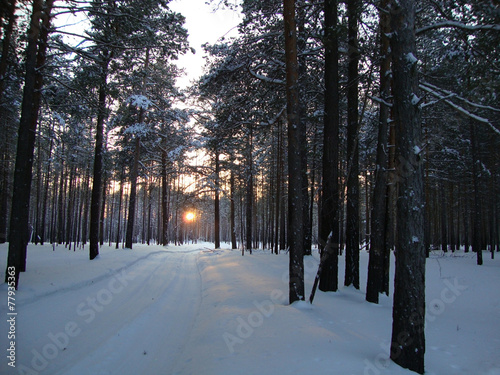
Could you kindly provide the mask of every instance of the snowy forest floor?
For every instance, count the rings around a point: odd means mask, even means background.
[[[212,251],[213,244],[200,243],[175,247],[134,245],[134,251],[104,247],[96,261],[88,261],[88,250],[69,251],[62,246],[28,246],[28,272],[21,274],[20,287],[16,294],[16,369],[8,365],[7,285],[1,284],[0,374],[115,374],[119,375],[220,374],[330,374],[348,375],[413,374],[388,360],[392,315],[392,296],[382,296],[379,306],[365,302],[366,275],[368,255],[364,250],[360,256],[361,290],[343,286],[337,293],[317,293],[313,306],[303,301],[288,307],[288,258],[286,254],[274,255],[261,251],[242,257],[240,252],[227,249]],[[483,266],[476,266],[474,254],[433,252],[427,264],[426,374],[439,375],[465,374],[476,375],[500,375],[500,253],[494,261],[485,253]],[[305,258],[306,291],[309,295],[318,264],[318,255],[315,251],[313,256]],[[5,270],[8,245],[0,245],[0,269]],[[339,283],[343,284],[344,256],[339,261]]]

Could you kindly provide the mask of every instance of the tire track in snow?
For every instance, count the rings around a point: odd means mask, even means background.
[[[20,338],[18,342],[24,342],[22,363],[29,367],[33,357],[33,349],[42,354],[44,346],[52,344],[47,335],[64,331],[64,325],[73,320],[77,325],[79,335],[69,338],[68,345],[57,354],[38,374],[63,374],[67,375],[102,374],[119,374],[123,375],[145,373],[151,374],[168,373],[168,368],[173,368],[176,360],[185,348],[191,330],[198,314],[201,297],[201,280],[197,265],[197,251],[176,252],[162,251],[137,261],[125,268],[132,279],[119,293],[112,294],[112,300],[104,306],[97,304],[96,299],[102,291],[109,287],[112,275],[78,290],[70,289],[47,296],[36,305],[36,312],[47,311],[41,318],[29,313],[28,308],[23,314],[23,323],[26,327],[26,332],[34,333],[37,339]]]

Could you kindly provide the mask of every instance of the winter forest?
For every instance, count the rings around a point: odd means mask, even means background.
[[[272,357],[252,363],[263,355],[259,344],[287,363],[277,374],[500,374],[499,292],[500,240],[500,4],[495,0],[341,0],[207,0],[213,12],[229,9],[242,15],[236,31],[196,50],[189,42],[190,31],[170,0],[1,0],[0,27],[0,266],[6,268],[2,297],[2,320],[16,317],[0,331],[2,347],[15,358],[2,358],[0,368],[18,374],[173,374],[274,373]],[[482,340],[463,329],[453,320],[453,333],[438,335],[439,306],[447,307],[442,319],[475,320],[476,334],[492,322],[478,357],[470,358],[450,349],[458,362],[447,369],[445,355],[433,357],[443,347],[464,340]],[[137,335],[142,323],[153,333],[164,324],[163,338],[151,338],[152,349],[124,348],[116,335]],[[190,72],[178,65],[179,57],[195,53],[204,55],[203,74],[180,88],[177,81]],[[294,363],[294,350],[280,347],[286,342],[301,342],[294,329],[305,335],[304,362]],[[341,324],[336,331],[330,326],[353,316],[366,338],[362,343]],[[329,349],[315,342],[327,331],[345,339]],[[229,318],[213,306],[232,303],[242,312]],[[167,365],[157,362],[168,340],[175,361]],[[220,349],[218,366],[206,351],[207,337],[215,337],[211,355]],[[144,322],[120,315],[143,306]],[[185,324],[164,322],[177,307]],[[340,352],[358,353],[346,362],[334,362]],[[265,335],[263,325],[275,327],[277,338]],[[387,343],[383,361],[378,356],[383,340]],[[94,293],[101,305],[84,302]],[[194,347],[198,352],[194,359],[185,354]],[[60,306],[59,318],[49,316]],[[203,0],[186,0],[193,7]],[[34,323],[45,315],[42,328]],[[127,270],[129,278],[115,276]]]

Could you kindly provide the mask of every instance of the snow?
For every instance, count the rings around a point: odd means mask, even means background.
[[[414,92],[411,97],[411,104],[415,106],[416,105],[421,101],[421,97],[420,99]]]
[[[406,61],[410,64],[415,64],[419,61],[418,60],[411,51],[405,56],[406,57]]]
[[[143,122],[144,123],[135,123],[129,126],[125,129],[123,133],[126,134],[131,134],[136,136],[143,137],[147,135],[149,131],[149,128],[147,124]]]
[[[146,96],[142,95],[131,95],[128,100],[132,105],[142,109],[146,110],[153,104]]]
[[[213,244],[199,243],[175,247],[134,245],[134,250],[115,249],[104,245],[97,260],[88,261],[88,249],[69,251],[62,246],[28,246],[28,272],[21,274],[20,287],[16,294],[16,370],[8,366],[5,354],[0,360],[0,374],[234,374],[327,374],[366,375],[383,374],[396,375],[413,374],[388,360],[392,314],[392,297],[382,296],[379,305],[367,303],[364,298],[368,255],[364,250],[360,253],[362,291],[346,286],[334,293],[317,292],[313,306],[303,300],[288,306],[288,254],[273,255],[261,250],[254,250],[252,255],[226,249],[213,251]],[[491,375],[500,374],[500,289],[500,257],[492,261],[485,252],[483,266],[475,266],[475,253],[450,253],[433,252],[427,261],[426,288],[426,375],[463,374]],[[304,259],[307,296],[310,291],[319,263],[316,250],[313,256]],[[4,351],[7,346],[6,297],[7,285],[2,283],[0,339]],[[7,244],[0,246],[0,269],[6,268]],[[343,280],[344,258],[339,258],[339,280]]]

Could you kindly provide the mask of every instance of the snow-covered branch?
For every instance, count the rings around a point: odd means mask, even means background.
[[[286,110],[286,105],[285,105],[276,116],[275,116],[270,120],[266,122],[262,122],[258,125],[265,126],[270,126],[275,124],[283,114]]]
[[[369,95],[368,94],[368,98],[369,98],[374,101],[378,103],[382,104],[390,108],[394,107],[393,106],[393,104],[388,102],[383,99],[382,98]]]
[[[430,30],[445,28],[457,28],[462,30],[471,31],[487,30],[500,31],[500,25],[496,24],[480,25],[470,25],[455,21],[451,21],[447,20],[449,21],[444,21],[436,23],[431,25],[425,26],[416,30],[417,35],[424,33]]]
[[[430,87],[429,87],[424,84],[420,84],[419,87],[424,91],[434,96],[443,101],[451,107],[461,113],[468,117],[473,119],[481,123],[488,125],[496,134],[500,135],[500,130],[493,126],[493,125],[488,119],[484,118],[472,113],[464,108],[454,103],[450,100]]]
[[[251,75],[256,78],[262,81],[269,83],[284,85],[285,85],[285,81],[284,81],[280,79],[271,78],[255,72],[249,67],[248,66],[248,70]]]
[[[433,85],[426,82],[424,84],[428,87],[442,92],[446,94],[450,97],[455,97],[460,100],[471,106],[475,107],[476,108],[494,111],[496,112],[500,112],[500,109],[495,107],[487,106],[475,103],[465,98],[461,97],[454,93],[450,91],[442,89],[434,85]]]

